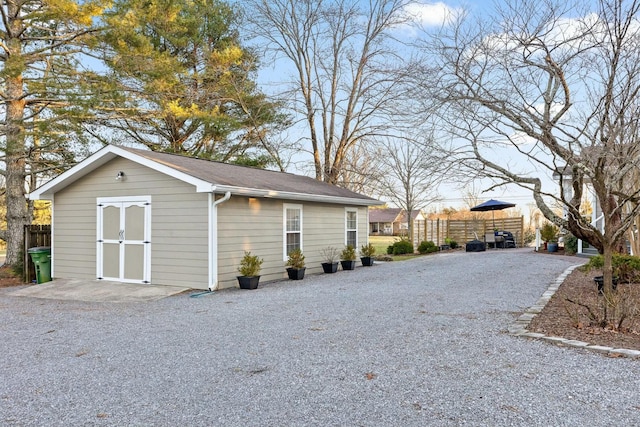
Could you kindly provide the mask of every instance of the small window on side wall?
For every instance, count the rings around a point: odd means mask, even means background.
[[[283,259],[286,260],[289,253],[296,249],[303,250],[302,225],[302,205],[284,204],[283,215],[283,226],[284,234],[283,239],[284,243],[283,254]]]
[[[345,244],[350,245],[357,249],[358,246],[358,235],[357,237],[358,220],[357,209],[351,209],[347,208],[345,212],[345,228],[346,232],[345,237]]]

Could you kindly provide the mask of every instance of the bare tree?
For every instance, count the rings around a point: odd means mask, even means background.
[[[423,209],[429,204],[439,199],[438,186],[442,180],[443,174],[440,168],[441,163],[436,155],[437,151],[433,146],[433,139],[427,139],[421,142],[407,138],[387,138],[383,144],[384,148],[380,161],[384,168],[380,173],[379,186],[380,195],[389,200],[406,212],[408,223],[408,235],[413,237],[413,214],[415,210]]]
[[[588,9],[593,3],[547,0],[502,2],[502,7],[491,20],[479,23],[462,16],[455,26],[430,39],[426,46],[430,69],[437,68],[439,79],[432,94],[443,103],[442,118],[453,134],[466,142],[459,152],[465,163],[495,181],[495,187],[514,183],[531,190],[538,207],[548,219],[596,247],[604,256],[605,288],[610,291],[612,279],[612,253],[619,248],[625,233],[639,212],[640,183],[626,184],[630,172],[640,167],[640,149],[635,132],[640,117],[637,100],[640,89],[640,18],[638,1],[602,0],[595,2],[595,10]],[[588,182],[600,201],[604,223],[603,232],[580,214],[584,188]],[[561,204],[567,214],[558,216],[552,208],[557,203]],[[554,173],[559,178],[554,186],[545,185]]]
[[[350,190],[373,197],[378,196],[378,189],[377,184],[380,180],[380,178],[385,172],[385,167],[383,161],[385,154],[385,149],[376,142],[368,140],[367,141],[361,140],[346,154],[343,166],[336,183],[337,185]]]
[[[303,123],[311,146],[316,179],[338,184],[344,171],[349,154],[359,142],[387,132],[390,127],[400,128],[402,111],[399,107],[404,75],[411,72],[402,58],[400,44],[392,35],[393,30],[410,19],[403,8],[413,0],[374,0],[367,2],[352,0],[250,0],[243,3],[258,43],[263,43],[275,56],[285,58],[293,68],[293,86],[282,95]]]

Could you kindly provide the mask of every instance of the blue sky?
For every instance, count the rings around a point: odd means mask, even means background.
[[[442,185],[440,192],[443,200],[428,207],[428,210],[439,209],[452,206],[460,209],[465,206],[465,197],[469,191],[477,193],[481,201],[493,198],[515,202],[523,214],[528,214],[529,209],[527,205],[534,202],[529,191],[514,186],[485,193],[479,193],[491,185],[486,182],[477,182],[476,184],[460,191],[455,185]],[[425,3],[412,5],[409,11],[416,16],[416,21],[426,28],[438,28],[450,21],[452,16],[461,12],[462,7],[460,2],[423,2]],[[277,63],[269,67],[266,67],[261,71],[259,81],[262,85],[262,89],[268,93],[276,86],[285,82],[289,74],[286,70],[291,68],[287,65]],[[296,173],[309,173],[312,159],[311,154],[302,153],[295,158],[296,166],[292,167],[290,171]],[[485,13],[492,8],[492,2],[486,1],[473,1],[464,3],[465,10],[472,15],[479,13]],[[399,30],[399,34],[407,38],[415,37],[415,30],[406,28]],[[297,131],[291,130],[290,135],[295,136]],[[304,128],[300,133],[306,135]],[[300,165],[307,164],[306,168]]]

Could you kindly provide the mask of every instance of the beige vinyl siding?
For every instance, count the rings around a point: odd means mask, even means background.
[[[55,277],[92,279],[96,278],[96,197],[140,196],[150,195],[152,199],[151,208],[151,280],[152,284],[186,286],[203,289],[208,289],[208,194],[196,193],[194,187],[148,168],[118,157],[57,193],[54,202],[54,256],[53,264]],[[125,180],[115,181],[117,171],[125,171]]]
[[[245,250],[264,259],[261,275],[261,282],[286,278],[284,251],[283,209],[284,204],[298,204],[302,206],[302,242],[307,270],[306,274],[321,273],[321,250],[328,246],[335,246],[340,252],[344,248],[345,230],[345,206],[341,205],[261,199],[232,196],[230,200],[218,206],[218,271],[219,287],[224,288],[237,286],[237,268]],[[366,207],[356,207],[358,211],[358,241],[359,247],[366,242],[368,228]]]

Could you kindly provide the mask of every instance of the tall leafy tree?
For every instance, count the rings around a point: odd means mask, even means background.
[[[103,58],[108,68],[107,79],[118,95],[100,107],[108,125],[114,132],[110,140],[128,141],[143,145],[154,151],[165,151],[221,161],[263,166],[267,163],[274,163],[283,169],[284,165],[269,139],[269,131],[285,123],[287,118],[279,113],[277,104],[271,102],[259,91],[255,82],[257,59],[253,53],[242,46],[237,28],[239,14],[228,4],[219,0],[121,0],[104,16],[109,28],[104,39],[105,54]]]
[[[30,223],[30,212],[25,196],[26,191],[37,182],[35,176],[55,173],[71,161],[74,145],[82,141],[69,134],[82,110],[80,101],[84,97],[77,91],[81,75],[78,71],[78,55],[89,45],[96,30],[92,20],[102,11],[101,0],[76,1],[72,0],[3,0],[0,9],[0,86],[1,112],[4,118],[0,126],[0,136],[3,168],[1,172],[5,178],[6,198],[6,228],[0,237],[7,242],[6,263],[11,264],[17,263],[22,247],[24,225]]]

